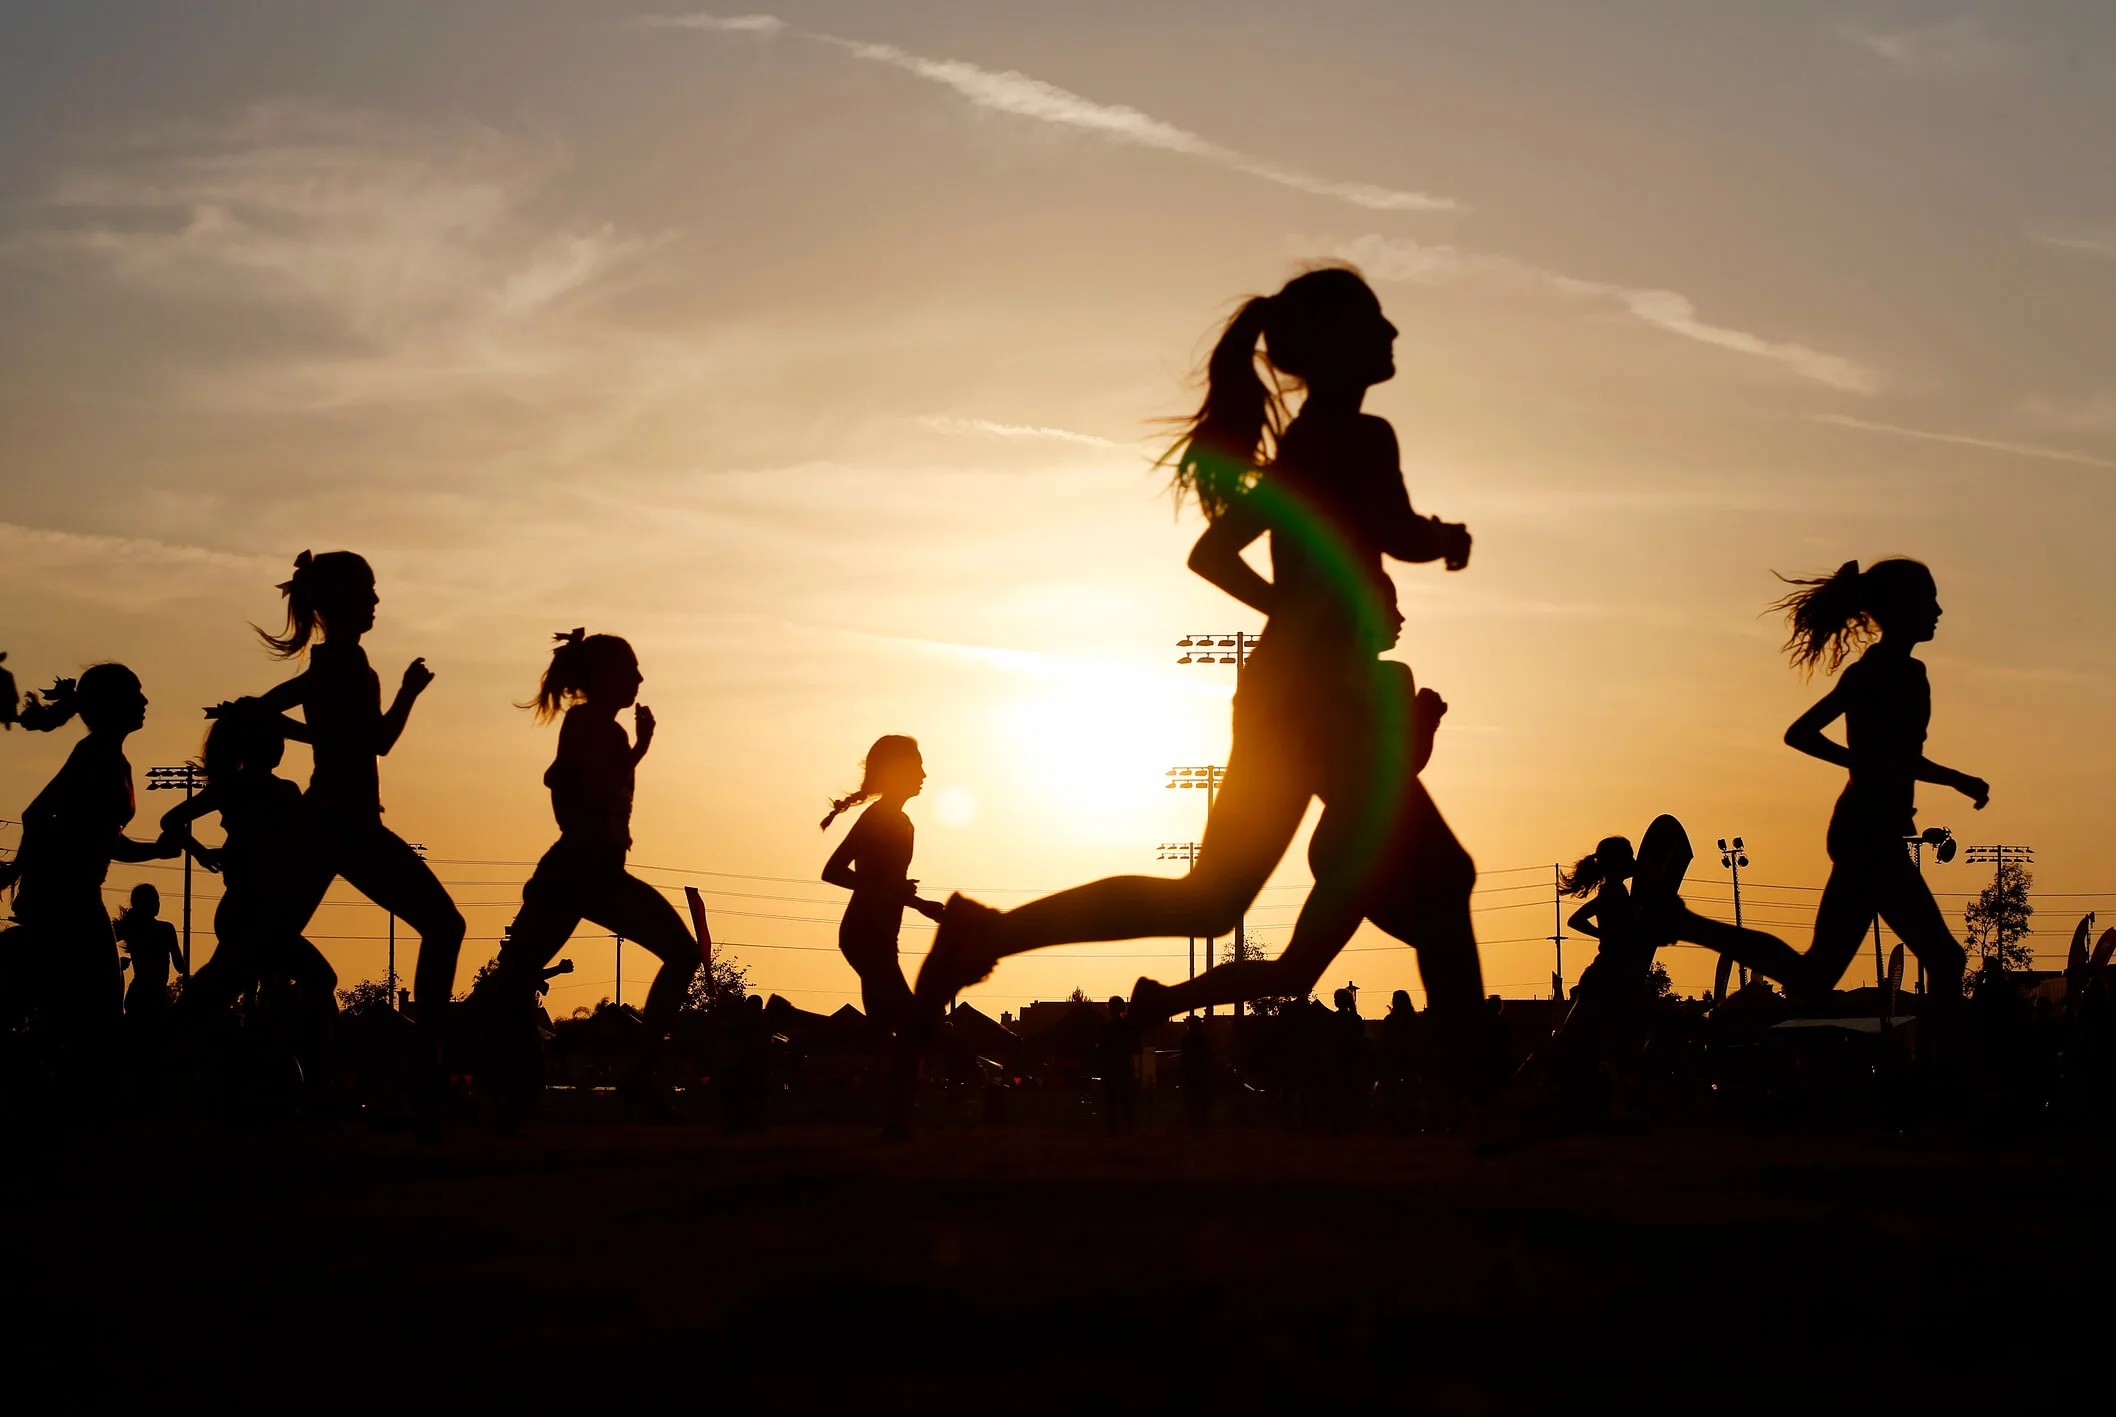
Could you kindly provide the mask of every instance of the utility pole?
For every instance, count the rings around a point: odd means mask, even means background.
[[[1949,829],[1942,827],[1930,827],[1917,834],[1904,836],[1904,841],[1912,855],[1914,864],[1922,878],[1923,850],[1927,845],[1934,849],[1936,861],[1942,864],[1952,862],[1960,847]],[[1922,995],[1924,991],[1924,961],[1919,957],[1915,992]]]
[[[1564,882],[1562,865],[1554,862],[1553,934],[1550,938],[1554,944],[1555,966],[1552,978],[1554,1000],[1559,1007],[1553,1010],[1553,1035],[1561,1022],[1562,1005],[1565,998],[1563,967],[1562,963]]]
[[[1157,849],[1157,859],[1163,861],[1180,861],[1185,863],[1187,868],[1193,869],[1201,843],[1193,841],[1171,843],[1163,842]],[[1188,977],[1194,979],[1197,973],[1196,936],[1188,938]],[[1207,969],[1211,968],[1211,940],[1207,939]]]
[[[622,946],[625,938],[620,934],[613,935],[615,943],[615,995],[614,1004],[618,1007],[622,1007]]]
[[[396,955],[396,918],[392,912],[388,918],[388,946],[387,979],[389,1006],[392,1011],[396,1010],[398,1001]],[[407,843],[422,862],[426,859],[426,847],[419,843]]]
[[[1991,864],[1994,868],[1994,885],[2003,880],[2003,869],[2006,864],[2025,866],[2033,863],[2033,848],[2016,844],[1997,844],[1993,845],[1967,847],[1966,864]]]
[[[1750,864],[1742,837],[1737,835],[1730,840],[1723,838],[1718,840],[1717,845],[1722,853],[1722,866],[1732,872],[1732,883],[1734,922],[1736,929],[1742,928],[1742,912],[1739,877],[1739,870]],[[1744,964],[1739,970],[1740,987],[1746,988],[1749,983],[1749,971]]]
[[[1206,793],[1208,823],[1218,787],[1224,775],[1224,765],[1195,765],[1174,767],[1168,770],[1166,788],[1201,789]],[[1246,958],[1245,915],[1238,915],[1231,946],[1231,958],[1237,961]],[[1212,968],[1213,942],[1207,938],[1207,968]],[[1242,1013],[1241,1005],[1235,1004],[1234,1013],[1238,1016]],[[1213,1008],[1208,1005],[1207,1014],[1212,1016]]]
[[[1242,631],[1205,634],[1185,634],[1174,646],[1183,652],[1176,663],[1180,665],[1222,665],[1234,668],[1237,694],[1248,657],[1252,652],[1259,636]],[[1215,794],[1225,767],[1171,769],[1169,787],[1204,787],[1207,793],[1208,821]],[[1238,914],[1231,946],[1232,958],[1238,962],[1249,957],[1246,936],[1246,911]],[[1207,940],[1207,968],[1211,967],[1212,943]],[[1232,1011],[1238,1018],[1243,1012],[1239,1002]]]
[[[205,780],[201,765],[186,762],[182,766],[149,768],[146,774],[148,790],[183,790],[188,802]],[[182,919],[182,949],[185,975],[189,975],[192,964],[193,862],[189,850],[182,852],[183,892]]]

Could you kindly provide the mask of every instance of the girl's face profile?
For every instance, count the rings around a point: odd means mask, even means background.
[[[143,725],[148,701],[137,680],[127,674],[113,682],[98,685],[93,701],[83,704],[82,718],[91,728],[124,734],[138,731]]]
[[[611,654],[603,656],[597,664],[588,685],[588,697],[598,703],[618,709],[631,705],[636,701],[644,677],[631,655]]]
[[[358,637],[373,629],[379,598],[372,575],[348,577],[330,587],[326,595],[319,597],[318,608],[327,630],[341,635]]]
[[[927,777],[921,755],[914,753],[894,761],[888,770],[886,783],[883,790],[892,795],[900,795],[907,798],[918,796]]]
[[[1367,289],[1347,290],[1335,298],[1321,320],[1315,356],[1324,367],[1316,370],[1318,376],[1367,387],[1392,379],[1396,371],[1392,346],[1400,331],[1384,316],[1377,298]]]
[[[1875,612],[1884,630],[1916,644],[1930,641],[1935,637],[1937,623],[1943,612],[1938,602],[1936,585],[1928,576],[1907,579],[1885,610]]]

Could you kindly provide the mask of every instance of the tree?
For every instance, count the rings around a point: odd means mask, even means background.
[[[393,1005],[386,982],[367,980],[336,991],[341,1012],[352,1017],[374,1012],[389,1012]]]
[[[1674,987],[1665,965],[1655,960],[1647,978],[1653,999],[1666,999],[1674,997]]]
[[[707,964],[693,975],[684,1006],[687,1011],[710,1012],[727,1004],[743,1002],[750,986],[747,971],[734,957],[722,950],[715,949]]]
[[[2024,942],[2031,929],[2029,922],[2034,910],[2027,897],[2034,878],[2021,864],[2007,860],[1998,866],[1994,879],[1964,911],[1972,963],[1981,961],[1982,970],[2003,972],[2029,969],[2033,954]]]

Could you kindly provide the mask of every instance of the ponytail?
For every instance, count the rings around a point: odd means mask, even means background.
[[[1630,873],[1616,870],[1620,860],[1629,861],[1632,856],[1632,847],[1627,837],[1604,838],[1594,851],[1582,857],[1569,872],[1561,872],[1558,884],[1561,894],[1582,898],[1587,897],[1603,886]]]
[[[877,739],[864,759],[861,785],[856,791],[841,798],[832,799],[831,808],[819,825],[819,829],[827,830],[840,815],[863,802],[881,795],[880,780],[895,763],[916,758],[919,753],[917,741],[905,735],[889,734]]]
[[[69,722],[79,710],[79,696],[76,680],[69,678],[59,678],[40,696],[35,690],[26,695],[18,713],[19,721],[25,729],[41,732],[54,731]]]
[[[1795,668],[1808,675],[1826,659],[1828,672],[1835,673],[1849,653],[1863,645],[1874,633],[1873,623],[1863,604],[1860,582],[1862,574],[1857,560],[1849,560],[1828,576],[1813,578],[1778,578],[1796,588],[1772,604],[1771,609],[1784,613],[1789,633],[1783,648]]]
[[[1228,322],[1213,349],[1206,366],[1204,401],[1196,414],[1183,421],[1183,431],[1162,461],[1172,468],[1172,481],[1179,501],[1184,494],[1194,495],[1208,519],[1217,517],[1254,482],[1259,465],[1265,461],[1286,421],[1285,403],[1275,373],[1268,383],[1258,369],[1258,346],[1264,340],[1277,297],[1258,296],[1247,299]]]
[[[620,652],[628,658],[636,658],[630,644],[621,637],[604,634],[588,635],[582,626],[554,634],[555,647],[550,661],[541,678],[537,694],[529,701],[515,706],[533,711],[537,722],[547,722],[572,702],[585,699],[596,670],[609,656]]]
[[[292,578],[277,587],[286,599],[287,629],[277,637],[258,627],[252,627],[274,656],[286,660],[300,655],[328,624],[323,605],[333,592],[346,586],[356,574],[371,585],[373,578],[371,567],[358,554],[345,551],[326,552],[319,556],[305,550],[296,557]]]

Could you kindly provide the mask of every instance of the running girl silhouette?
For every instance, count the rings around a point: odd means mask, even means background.
[[[1788,728],[1784,741],[1798,751],[1847,769],[1850,777],[1832,815],[1826,840],[1832,868],[1818,908],[1813,941],[1803,960],[1806,989],[1824,993],[1836,987],[1878,913],[1922,962],[1938,1001],[1958,999],[1966,957],[1905,849],[1904,838],[1915,833],[1915,785],[1924,782],[1954,788],[1981,810],[1989,800],[1990,786],[1980,778],[1934,763],[1923,754],[1932,705],[1926,666],[1912,654],[1917,645],[1933,639],[1941,612],[1931,571],[1915,559],[1888,558],[1864,569],[1850,560],[1829,576],[1791,581],[1795,589],[1772,606],[1785,612],[1790,632],[1785,647],[1794,667],[1810,674],[1818,663],[1834,674],[1853,650],[1865,647],[1828,693]],[[1845,744],[1830,740],[1823,731],[1841,717],[1845,720]]]
[[[902,912],[907,906],[936,921],[942,918],[942,905],[917,896],[917,881],[908,877],[916,831],[904,809],[908,800],[921,792],[926,775],[917,741],[894,733],[877,739],[866,755],[859,790],[835,801],[820,825],[826,831],[841,814],[862,802],[873,800],[828,859],[820,875],[824,882],[853,892],[838,930],[840,950],[861,980],[863,1005],[869,1018],[885,1029],[896,1030],[908,1023],[913,997],[899,965],[898,942]]]
[[[311,744],[314,770],[303,801],[312,860],[305,886],[306,907],[290,920],[300,930],[336,875],[408,925],[422,938],[414,977],[421,1064],[437,1078],[444,1029],[465,922],[431,869],[402,838],[382,823],[377,759],[390,751],[401,736],[415,701],[434,678],[421,659],[413,659],[387,712],[381,707],[380,682],[360,642],[373,627],[379,600],[371,567],[355,552],[335,551],[313,556],[305,550],[296,560],[293,578],[279,587],[287,601],[285,634],[257,633],[274,655],[285,660],[307,655],[306,670],[258,698],[262,708],[279,715],[283,736]],[[299,706],[306,720],[283,717],[285,710]]]
[[[950,899],[919,981],[919,999],[936,1004],[984,977],[1005,954],[1076,941],[1226,933],[1289,846],[1312,795],[1327,802],[1318,879],[1287,950],[1278,960],[1230,963],[1179,986],[1147,986],[1134,1001],[1144,1017],[1267,994],[1301,995],[1315,983],[1369,907],[1385,909],[1376,891],[1384,873],[1408,878],[1398,900],[1427,920],[1442,899],[1461,896],[1442,933],[1420,938],[1422,967],[1451,952],[1443,994],[1470,1007],[1482,992],[1466,898],[1475,870],[1434,811],[1413,827],[1407,754],[1417,735],[1408,677],[1380,674],[1376,656],[1396,643],[1403,620],[1382,558],[1466,567],[1472,543],[1465,527],[1414,514],[1402,479],[1396,438],[1387,421],[1360,412],[1368,389],[1394,376],[1394,329],[1358,272],[1336,267],[1307,271],[1274,295],[1249,299],[1226,326],[1207,364],[1205,400],[1170,456],[1178,495],[1195,495],[1209,523],[1188,559],[1191,569],[1268,618],[1239,684],[1226,773],[1192,871],[1182,879],[1118,876],[1000,913],[959,895]],[[1268,535],[1274,574],[1267,581],[1242,559],[1243,548]],[[1306,388],[1298,416],[1286,421],[1285,386]]]
[[[1559,880],[1562,894],[1587,900],[1566,921],[1574,931],[1598,942],[1596,958],[1582,974],[1578,986],[1582,997],[1616,998],[1635,986],[1642,986],[1649,975],[1655,950],[1637,927],[1631,896],[1626,885],[1636,866],[1632,844],[1628,837],[1606,837]]]
[[[137,810],[131,771],[123,750],[125,739],[142,726],[148,701],[136,676],[121,664],[91,666],[76,680],[60,679],[40,698],[33,693],[19,712],[24,728],[52,732],[78,715],[88,730],[58,773],[24,811],[21,848],[14,859],[0,866],[0,889],[19,882],[14,915],[28,930],[36,961],[36,995],[52,1033],[56,1064],[75,1085],[91,1088],[115,1060],[124,989],[112,921],[102,902],[102,887],[112,861],[134,863],[172,858],[179,849],[167,841],[140,842],[123,834]]]
[[[907,906],[936,921],[943,917],[941,904],[918,897],[917,881],[908,877],[916,833],[903,807],[922,790],[926,775],[917,741],[893,733],[877,739],[866,754],[859,790],[835,801],[820,825],[826,831],[838,816],[861,802],[873,800],[823,866],[822,881],[853,892],[838,930],[840,950],[861,980],[864,1011],[881,1036],[884,1059],[884,1138],[908,1137],[913,1064],[914,996],[902,973],[898,955],[901,914]]]
[[[268,982],[292,981],[297,1021],[295,1047],[313,1091],[327,1087],[326,1053],[336,1010],[337,974],[301,930],[314,902],[305,889],[316,857],[302,794],[294,783],[276,775],[285,749],[281,718],[252,697],[216,707],[201,755],[207,786],[163,815],[161,829],[208,869],[220,872],[224,886],[214,914],[215,952],[198,970],[180,1000],[179,1017],[190,1027],[220,1014],[245,993]],[[217,812],[226,838],[218,849],[199,845],[191,830],[197,819]]]
[[[500,950],[496,982],[510,1011],[531,1017],[544,968],[584,919],[644,946],[661,960],[644,1008],[645,1034],[635,1089],[661,1102],[655,1064],[663,1041],[702,961],[700,947],[672,904],[657,889],[626,871],[636,769],[654,739],[655,717],[644,704],[634,708],[636,738],[628,738],[616,715],[635,704],[643,679],[634,652],[626,639],[577,629],[556,635],[556,647],[529,708],[542,723],[564,711],[556,756],[544,775],[560,832],[559,840],[543,855],[523,890],[523,903]]]

